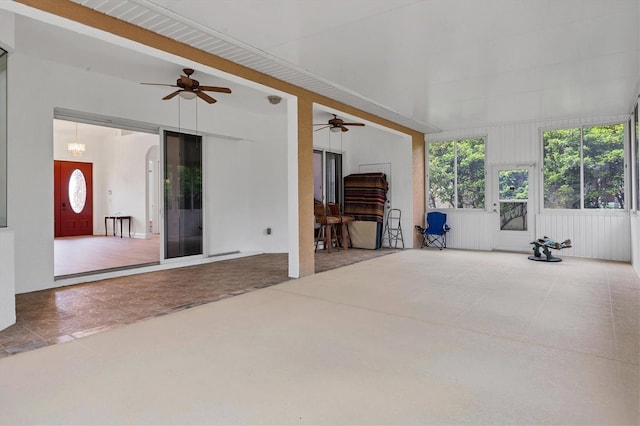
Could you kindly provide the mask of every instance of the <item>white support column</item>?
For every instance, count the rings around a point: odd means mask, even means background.
[[[292,278],[300,278],[300,261],[299,220],[298,171],[298,105],[297,98],[291,97],[287,100],[287,135],[288,191],[288,276]]]
[[[14,232],[6,228],[0,228],[0,331],[12,325],[16,322],[15,300],[15,273],[14,250]]]

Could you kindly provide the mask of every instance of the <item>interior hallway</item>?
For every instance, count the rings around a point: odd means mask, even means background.
[[[528,261],[525,254],[426,249],[405,251],[299,279],[60,344],[0,359],[0,423],[8,424],[428,424],[638,424],[640,281],[629,264],[573,258],[554,264]]]

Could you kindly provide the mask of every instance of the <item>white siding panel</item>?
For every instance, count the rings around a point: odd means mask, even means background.
[[[623,213],[610,215],[600,213],[588,214],[536,214],[536,227],[538,235],[547,236],[557,241],[562,241],[568,238],[572,240],[572,248],[562,250],[562,255],[622,261],[631,261],[631,241],[630,234],[631,228],[629,216]]]
[[[483,250],[491,250],[492,246],[491,237],[491,216],[484,211],[476,212],[459,212],[447,210],[447,223],[452,229],[447,235],[447,247],[452,248]]]
[[[634,269],[639,276],[640,274],[640,217],[636,214],[632,214],[630,220],[630,231],[631,251],[632,257],[631,262]]]

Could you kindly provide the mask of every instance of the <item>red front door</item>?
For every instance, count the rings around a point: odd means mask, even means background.
[[[92,183],[92,163],[88,163],[65,161],[54,161],[54,209],[55,237],[93,235]]]

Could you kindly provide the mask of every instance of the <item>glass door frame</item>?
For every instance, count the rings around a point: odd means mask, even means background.
[[[328,171],[328,156],[337,156],[339,165],[339,172],[340,173],[335,173],[337,179],[339,174],[339,178],[335,183],[337,187],[336,202],[343,206],[344,196],[344,188],[345,152],[338,150],[329,149],[324,147],[314,147],[313,150],[314,154],[321,154],[321,160],[322,197],[321,202],[326,205],[328,201],[328,196],[330,181],[330,177]],[[316,183],[314,173],[314,193]]]
[[[160,186],[159,191],[160,195],[157,201],[159,208],[160,254],[160,264],[190,262],[203,259],[207,257],[207,245],[206,202],[207,198],[206,193],[205,159],[206,151],[205,135],[200,133],[196,134],[184,129],[179,129],[163,127],[159,129],[160,140],[159,147],[159,168],[158,173],[160,181]],[[166,148],[166,137],[167,133],[178,133],[200,138],[201,150],[201,182],[202,193],[201,197],[202,209],[202,252],[199,254],[167,258],[166,247],[167,243],[166,226],[166,216],[167,218],[165,192],[164,187],[166,179],[165,173],[166,165],[166,160],[165,156]]]
[[[526,251],[530,248],[529,243],[535,239],[535,218],[537,210],[536,168],[534,164],[498,164],[491,167],[491,183],[489,186],[491,195],[490,212],[492,216],[492,229],[493,233],[492,246],[493,250],[522,251]],[[527,205],[527,231],[501,230],[500,203],[509,201],[500,199],[499,182],[500,171],[507,170],[528,170],[528,198],[526,199]]]

